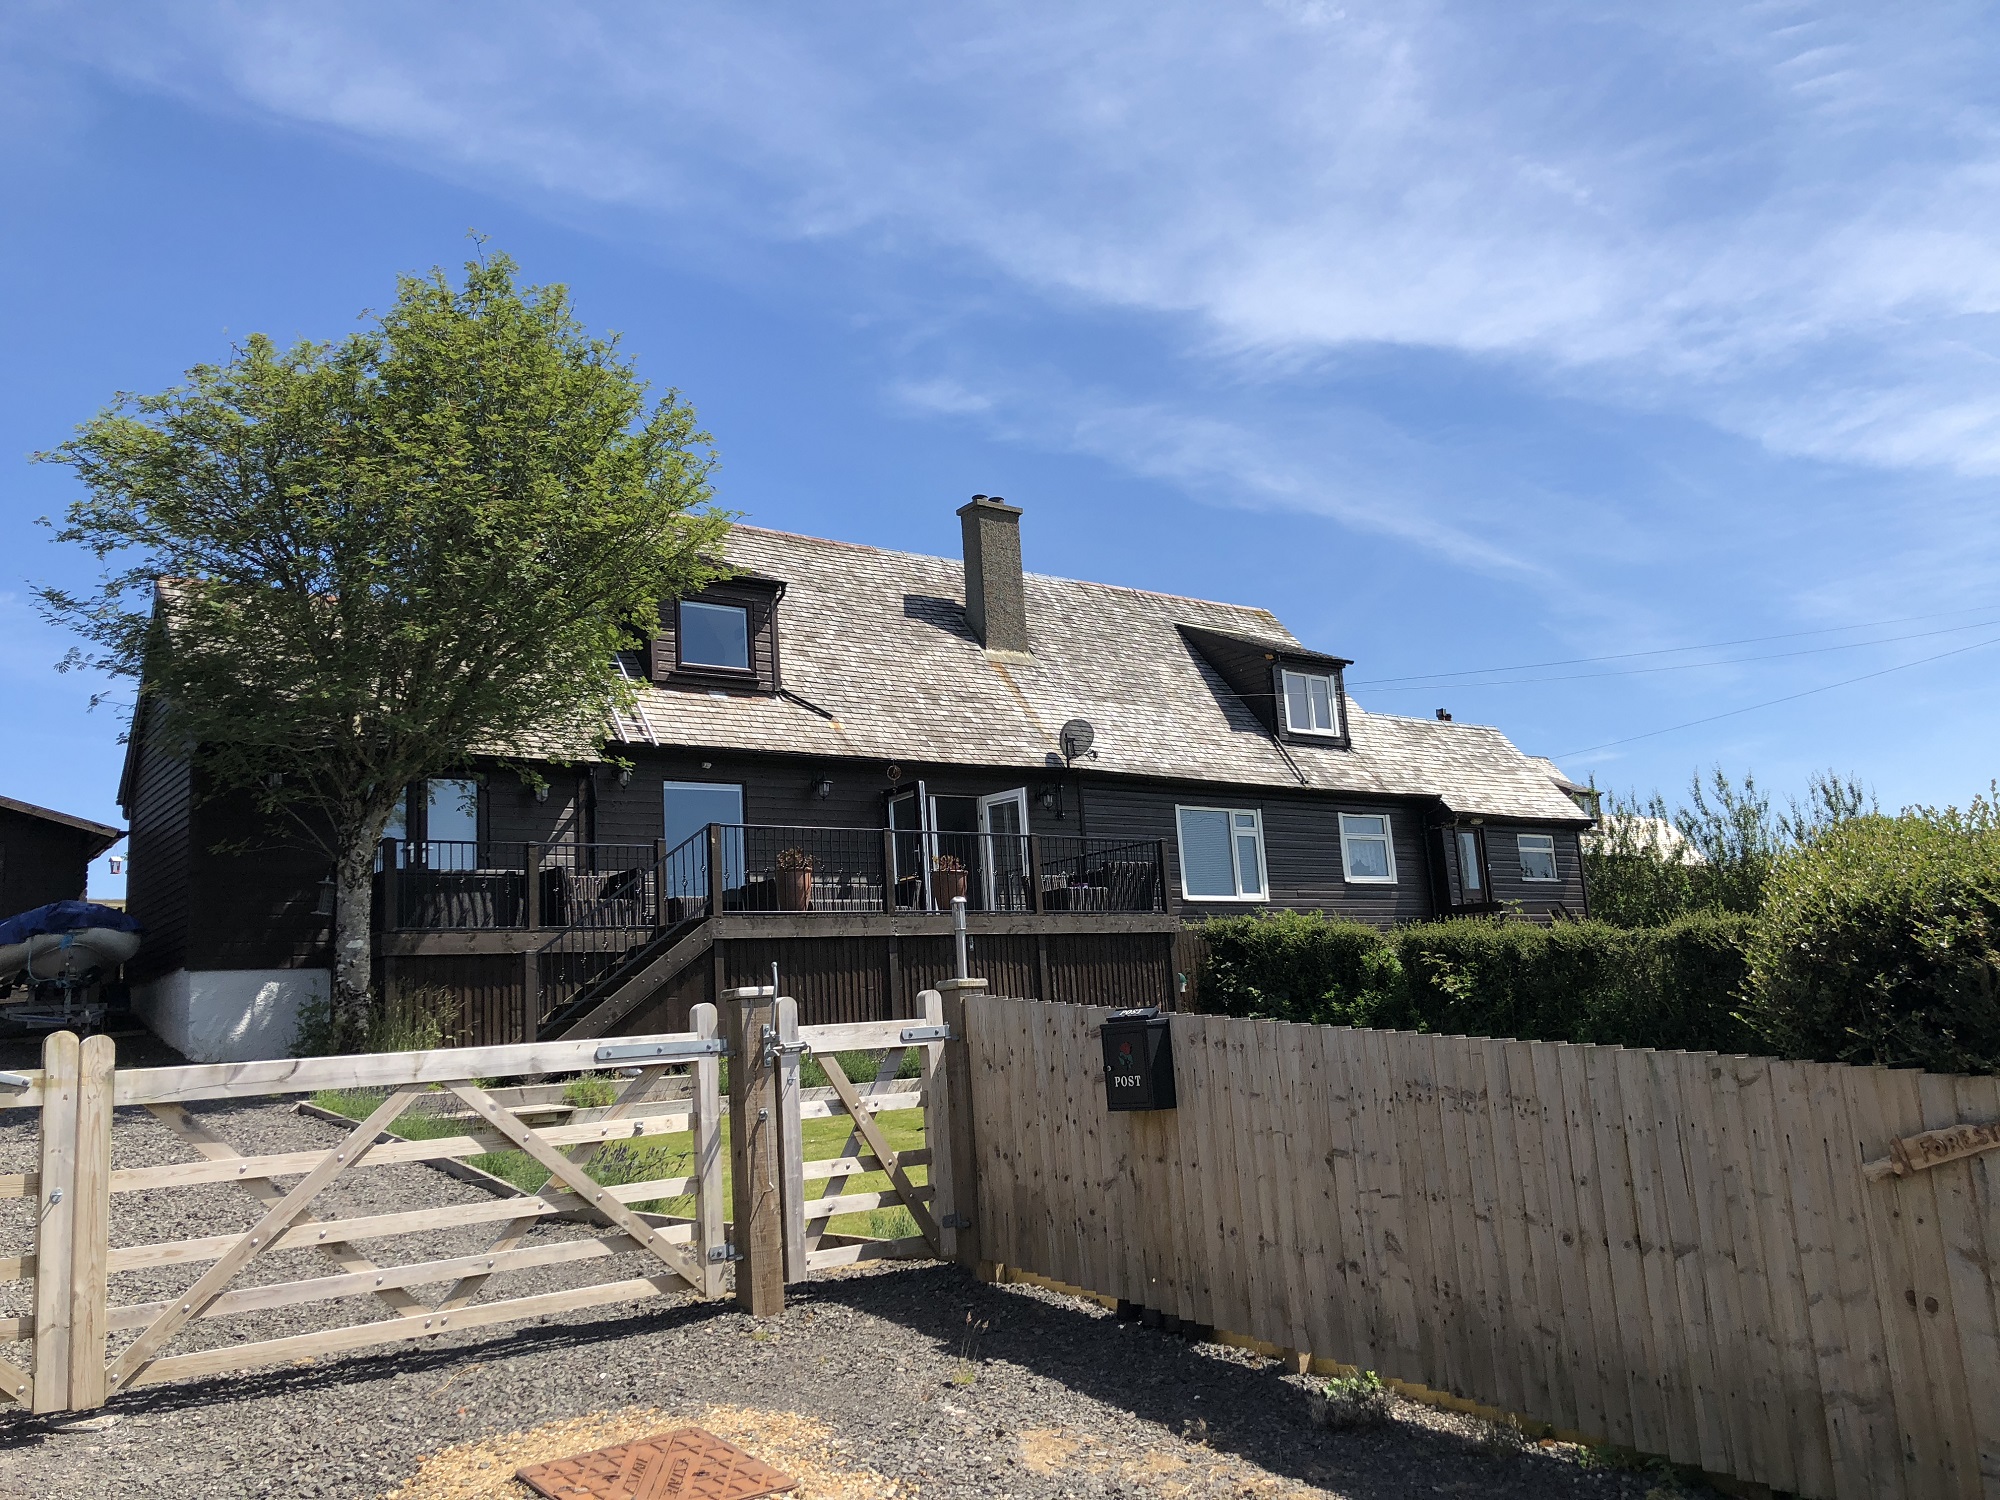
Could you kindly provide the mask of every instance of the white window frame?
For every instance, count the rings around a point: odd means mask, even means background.
[[[1335,674],[1328,672],[1308,672],[1281,667],[1279,675],[1279,695],[1284,707],[1284,722],[1289,733],[1338,739],[1342,732],[1342,718],[1340,686]],[[1295,724],[1291,718],[1287,679],[1293,677],[1308,679],[1318,678],[1327,684],[1330,727],[1325,729]]]
[[[1394,844],[1394,835],[1391,815],[1385,812],[1379,813],[1341,812],[1339,816],[1340,845],[1344,880],[1349,883],[1391,885],[1398,883]],[[1366,819],[1379,822],[1382,830],[1379,837],[1385,845],[1388,875],[1358,875],[1354,873],[1349,855],[1349,821],[1355,819]],[[1356,833],[1355,837],[1374,841],[1379,835],[1370,832],[1365,834]]]
[[[1260,808],[1248,808],[1176,804],[1176,853],[1179,863],[1184,901],[1200,904],[1234,903],[1239,904],[1270,904],[1270,892],[1265,839]],[[1189,812],[1221,813],[1228,819],[1227,830],[1233,880],[1237,894],[1230,896],[1191,893],[1187,886],[1187,862],[1183,854],[1186,843],[1182,815]],[[1238,849],[1239,832],[1234,819],[1241,814],[1254,818],[1257,847],[1259,892],[1250,894],[1243,893],[1242,867]]]
[[[1554,834],[1520,833],[1516,835],[1517,851],[1523,881],[1542,884],[1557,883],[1561,881],[1560,868],[1557,860]],[[1529,840],[1546,842],[1552,874],[1545,876],[1529,874],[1525,856]]]

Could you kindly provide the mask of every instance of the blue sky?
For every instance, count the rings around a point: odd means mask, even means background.
[[[593,327],[618,330],[645,374],[693,399],[721,448],[721,501],[758,523],[950,555],[957,504],[976,491],[1021,503],[1030,568],[1270,606],[1309,644],[1354,658],[1354,697],[1371,708],[1487,721],[1602,785],[1671,790],[1715,762],[1788,790],[1819,766],[1860,773],[1889,802],[1965,800],[1996,773],[2000,639],[2000,32],[1985,6],[1420,4],[506,5],[26,4],[0,17],[0,316],[7,354],[0,411],[0,792],[114,821],[119,719],[52,666],[66,643],[33,614],[29,586],[89,576],[33,525],[71,498],[65,472],[25,461],[122,389],[155,390],[247,333],[332,338],[390,297],[396,271],[461,262],[476,227],[538,279],[566,281]]]

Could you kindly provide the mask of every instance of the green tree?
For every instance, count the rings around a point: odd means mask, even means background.
[[[442,270],[399,278],[395,305],[346,340],[281,347],[259,335],[160,395],[122,395],[42,460],[70,466],[85,486],[56,534],[95,553],[101,573],[92,593],[39,589],[44,611],[89,642],[66,660],[136,681],[147,732],[187,750],[214,795],[245,794],[332,859],[336,883],[333,1019],[343,1045],[358,1046],[368,1027],[373,854],[406,785],[483,755],[520,763],[593,754],[604,744],[607,710],[629,693],[614,654],[656,628],[659,600],[705,583],[727,518],[711,507],[712,444],[677,391],[654,402],[615,341],[586,333],[561,286],[519,287],[511,259],[480,254],[456,285]]]
[[[1671,810],[1663,796],[1607,795],[1601,828],[1585,841],[1585,874],[1592,915],[1625,927],[1660,925],[1697,912],[1755,913],[1778,861],[1791,850],[1808,845],[1830,828],[1875,810],[1875,801],[1858,779],[1829,771],[1812,774],[1805,799],[1791,798],[1785,811],[1777,811],[1749,771],[1739,785],[1719,767],[1692,777],[1686,802]]]

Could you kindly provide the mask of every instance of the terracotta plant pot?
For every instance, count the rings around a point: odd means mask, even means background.
[[[953,899],[967,895],[967,871],[934,869],[931,875],[931,887],[934,900],[940,908],[948,908]]]
[[[809,909],[811,904],[813,871],[809,866],[804,868],[784,869],[777,871],[778,892],[780,909],[786,911],[804,911]]]

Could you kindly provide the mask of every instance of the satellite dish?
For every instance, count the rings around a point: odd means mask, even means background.
[[[1067,762],[1073,762],[1089,752],[1094,742],[1094,728],[1086,719],[1075,718],[1068,721],[1060,728],[1059,740],[1062,754]]]

